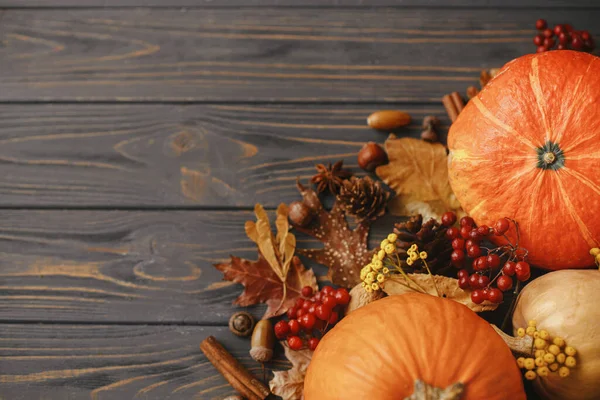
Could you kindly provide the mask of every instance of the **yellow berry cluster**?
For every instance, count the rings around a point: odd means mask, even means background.
[[[570,375],[570,369],[574,368],[577,364],[575,356],[577,352],[575,348],[567,345],[564,339],[560,337],[551,338],[548,332],[544,330],[537,330],[536,324],[536,320],[529,320],[527,328],[518,328],[517,334],[520,338],[528,335],[534,338],[533,346],[535,358],[529,357],[530,358],[518,357],[517,362],[519,368],[526,370],[525,374],[525,378],[529,380],[533,380],[538,376],[543,377],[547,376],[551,373],[557,373],[562,379]]]
[[[397,236],[395,233],[391,233],[383,240],[373,256],[371,263],[362,268],[360,274],[360,278],[362,282],[362,286],[368,293],[382,289],[381,286],[390,272],[388,265],[391,263],[385,261],[396,252],[396,244]]]
[[[596,264],[600,269],[600,248],[595,247],[595,248],[590,249],[590,255],[592,255],[595,259]]]
[[[408,258],[407,256],[406,262],[409,266],[413,265],[413,263],[419,259],[424,260],[426,260],[428,255],[425,251],[423,251],[419,252],[418,246],[414,243],[409,249],[407,252]]]

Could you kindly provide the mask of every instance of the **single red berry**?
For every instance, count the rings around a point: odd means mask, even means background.
[[[541,46],[543,43],[544,37],[541,35],[536,35],[533,40],[534,44],[537,46]]]
[[[337,305],[337,303],[335,297],[334,298],[335,293],[332,293],[332,295],[327,295],[322,297],[322,304],[330,308],[331,309]]]
[[[489,292],[489,288],[484,288],[481,290],[484,300],[487,300],[488,298]]]
[[[441,220],[443,225],[449,227],[455,224],[457,217],[455,213],[453,212],[447,212],[443,214]]]
[[[520,261],[516,264],[515,269],[515,274],[518,280],[521,281],[525,281],[529,279],[530,277],[530,266],[527,262],[521,261]]]
[[[497,288],[491,288],[488,293],[487,298],[490,302],[497,304],[502,302],[503,300],[503,295],[502,291]]]
[[[303,316],[299,318],[300,325],[307,331],[311,330],[314,326],[316,322],[316,316],[312,313],[308,313],[303,315]]]
[[[308,310],[311,306],[311,305],[315,304],[315,302],[308,300],[307,300],[303,302],[302,309],[304,310]]]
[[[469,234],[472,228],[469,226],[462,226],[460,229],[460,236],[464,239],[469,239]]]
[[[463,264],[465,259],[465,255],[464,251],[460,250],[454,250],[451,254],[451,261],[454,266],[460,268]]]
[[[287,340],[288,346],[293,350],[299,350],[303,347],[303,343],[302,339],[298,336],[289,336]]]
[[[507,261],[504,265],[502,271],[504,275],[511,276],[515,274],[515,271],[516,263],[511,261]]]
[[[317,347],[319,343],[319,339],[315,337],[314,337],[308,340],[308,346],[310,350],[314,351]]]
[[[484,237],[488,236],[490,233],[490,228],[486,225],[482,225],[477,228],[477,232],[479,236],[483,238]]]
[[[536,29],[541,30],[542,30],[547,28],[547,21],[544,19],[538,19],[536,22]]]
[[[333,296],[335,292],[335,289],[331,286],[324,286],[321,291],[322,295]]]
[[[460,277],[458,280],[458,284],[461,289],[465,290],[469,288],[470,288],[469,278],[467,277]]]
[[[467,248],[467,255],[471,258],[476,258],[480,256],[481,254],[481,250],[480,246],[476,245],[474,245]]]
[[[593,39],[593,38],[588,39],[590,40],[585,40],[584,43],[585,48],[589,51],[593,51],[595,48],[595,43]]]
[[[564,26],[562,25],[556,25],[553,30],[554,34],[558,36],[559,35],[565,31]]]
[[[473,303],[477,304],[481,304],[485,299],[484,295],[482,290],[474,290],[471,294],[471,299]]]
[[[473,240],[471,241],[479,242],[482,238],[478,231],[478,228],[474,228],[476,229],[472,229],[469,233],[469,239]]]
[[[489,266],[487,262],[487,258],[484,256],[480,256],[474,260],[473,267],[476,271],[482,271],[486,270]]]
[[[475,245],[479,245],[479,241],[476,241],[469,239],[465,241],[465,248],[467,248]]]
[[[537,46],[536,52],[538,53],[542,53],[548,51],[548,50],[549,49],[544,46],[539,46],[538,48]]]
[[[308,313],[308,311],[302,308],[301,308],[299,309],[298,309],[295,315],[295,318],[299,319],[304,315]]]
[[[306,297],[310,297],[313,293],[313,288],[309,286],[304,286],[301,291],[302,296]]]
[[[290,330],[288,322],[283,320],[279,320],[274,326],[274,331],[275,335],[278,339],[282,339],[286,337]]]
[[[459,228],[453,227],[446,229],[446,237],[448,240],[452,240],[459,237],[460,236],[460,232]]]
[[[453,249],[456,250],[464,250],[465,248],[465,240],[461,238],[456,238],[458,239],[454,239],[451,244]]]
[[[313,300],[311,301],[317,302],[317,303],[321,301],[322,293],[319,291],[313,295],[311,299]]]
[[[288,322],[289,330],[289,332],[293,335],[297,335],[300,331],[301,327],[298,321],[299,320],[293,319]]]
[[[336,290],[335,295],[335,299],[337,304],[340,305],[344,305],[348,304],[350,300],[350,296],[346,288],[340,288]]]
[[[473,274],[468,278],[469,282],[469,286],[473,289],[478,289],[478,285],[479,275],[477,274]]]
[[[584,43],[581,37],[577,34],[573,34],[572,36],[572,40],[571,45],[573,49],[579,50],[583,48],[584,44]]]
[[[495,269],[499,267],[501,262],[501,261],[500,257],[496,254],[489,254],[487,257],[487,264],[488,264],[490,268]]]
[[[306,313],[309,314],[314,314],[317,306],[318,306],[315,302],[314,304],[310,306],[308,310],[306,310]]]
[[[317,318],[324,321],[328,320],[331,314],[332,310],[331,308],[323,304],[320,305],[315,308],[315,314]]]
[[[509,290],[512,288],[513,282],[511,278],[506,275],[502,275],[497,278],[496,282],[498,289],[499,289],[504,292],[505,291]]]
[[[564,29],[565,31],[570,33],[574,31],[573,27],[571,26],[573,25],[568,24],[564,24]]]
[[[580,34],[581,38],[585,41],[590,39],[591,37],[590,33],[587,31],[581,31]]]
[[[474,219],[468,216],[465,216],[460,219],[460,224],[461,228],[463,226],[473,227],[475,224]]]
[[[557,50],[563,50],[567,49],[567,46],[562,44],[560,44],[557,46]]]
[[[545,38],[544,41],[544,46],[550,49],[555,46],[555,40],[551,38]]]
[[[287,311],[287,315],[288,319],[292,319],[297,318],[297,313],[299,309],[296,307],[292,307]]]
[[[565,32],[562,32],[558,37],[559,43],[564,45],[569,43],[571,39],[570,34]]]
[[[457,274],[458,279],[459,278],[466,277],[468,278],[469,274],[467,270],[465,269],[460,269]]]
[[[303,305],[305,301],[303,298],[297,298],[295,303],[295,307],[301,308]]]
[[[339,316],[338,312],[334,311],[332,311],[328,322],[329,325],[333,325],[338,322]]]
[[[549,29],[545,29],[543,32],[543,36],[547,38],[551,38],[555,35],[554,34],[553,30]]]
[[[487,287],[490,281],[489,277],[486,275],[479,275],[478,280],[478,287],[483,289],[483,288]]]
[[[500,236],[504,234],[509,230],[510,226],[510,221],[506,218],[501,218],[495,223],[494,227],[494,231],[497,236]]]

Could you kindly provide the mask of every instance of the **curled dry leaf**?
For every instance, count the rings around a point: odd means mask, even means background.
[[[285,352],[285,356],[292,364],[292,368],[287,371],[275,371],[273,379],[269,382],[269,386],[273,394],[281,397],[285,400],[299,400],[303,398],[303,390],[305,377],[307,368],[311,360],[313,352],[307,349],[296,351],[292,350],[283,342]]]
[[[245,226],[248,237],[258,245],[258,261],[251,261],[232,256],[229,263],[215,264],[215,267],[224,273],[224,279],[243,284],[245,288],[242,294],[233,302],[243,307],[260,303],[266,303],[268,307],[263,318],[269,318],[283,314],[294,305],[296,299],[301,296],[301,291],[304,286],[309,286],[318,291],[316,278],[312,270],[304,267],[299,258],[294,255],[296,241],[294,235],[289,231],[288,220],[288,208],[284,203],[278,207],[276,223],[277,231],[277,236],[272,233],[267,214],[261,205],[257,204],[255,208],[257,222],[248,221]]]
[[[298,254],[303,255],[329,268],[328,277],[334,284],[348,288],[352,287],[360,282],[360,270],[372,259],[373,251],[368,250],[367,242],[371,220],[366,218],[358,221],[356,228],[351,230],[346,219],[344,209],[339,201],[336,201],[330,212],[324,209],[314,190],[305,187],[298,182],[297,186],[303,197],[303,203],[314,213],[314,217],[307,227],[295,226],[298,231],[305,233],[321,241],[324,245],[322,249],[297,249]]]
[[[350,290],[350,301],[346,308],[345,313],[347,315],[357,309],[370,303],[386,296],[386,293],[382,291],[376,291],[366,292],[362,285],[359,284]]]
[[[477,312],[490,311],[497,309],[498,305],[487,301],[479,305],[472,302],[470,297],[471,293],[460,288],[456,279],[438,275],[429,276],[428,274],[407,274],[411,279],[424,289],[429,294],[437,297],[436,287],[442,297],[448,298],[465,305],[473,311]],[[383,284],[383,291],[389,295],[395,295],[418,291],[420,291],[415,285],[408,281],[403,277],[398,275],[387,279]]]
[[[385,148],[388,154],[389,164],[376,168],[376,174],[390,187],[396,192],[397,196],[390,201],[388,207],[392,214],[406,216],[416,214],[422,214],[425,219],[434,218],[440,220],[442,214],[447,211],[455,211],[460,218],[464,213],[450,186],[448,178],[448,159],[445,146],[438,143],[433,143],[411,138],[405,138],[397,139],[394,135],[390,135],[385,143]]]

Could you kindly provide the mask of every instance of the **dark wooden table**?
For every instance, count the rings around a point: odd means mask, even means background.
[[[364,120],[371,111],[396,107],[412,113],[415,122],[404,133],[418,137],[421,117],[431,114],[443,117],[445,127],[449,124],[439,100],[443,94],[477,84],[480,69],[498,66],[532,50],[533,23],[541,16],[554,23],[568,22],[599,35],[600,3],[595,0],[454,0],[0,0],[0,369],[0,399],[221,399],[233,391],[199,351],[199,341],[213,334],[258,375],[261,367],[248,357],[249,341],[233,337],[226,325],[241,287],[223,281],[211,264],[228,259],[228,254],[255,258],[255,249],[242,230],[256,201],[272,210],[280,203],[299,199],[293,181],[312,176],[314,163],[342,159],[357,172],[355,153],[368,140],[383,141],[386,137],[367,128]],[[379,240],[390,226],[379,222],[372,237]],[[286,369],[289,364],[281,357],[267,366],[273,369]],[[254,307],[250,311],[259,317],[264,308]],[[299,236],[306,246],[315,243]]]

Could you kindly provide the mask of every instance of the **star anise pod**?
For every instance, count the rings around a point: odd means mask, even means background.
[[[427,262],[433,273],[439,272],[450,266],[450,255],[452,252],[451,242],[445,237],[447,228],[433,218],[424,223],[422,215],[419,214],[412,217],[407,221],[395,224],[394,231],[399,237],[396,243],[400,260],[406,259],[406,252],[413,244],[417,245],[420,251],[426,251],[428,255]],[[420,259],[411,266],[419,272],[426,272]]]
[[[353,216],[358,220],[374,220],[384,214],[386,205],[390,195],[382,186],[380,181],[373,181],[369,176],[362,178],[353,177],[343,182],[337,197],[337,201],[347,214]]]
[[[328,189],[330,193],[336,195],[339,191],[344,181],[352,176],[352,172],[343,168],[343,160],[340,160],[333,164],[329,163],[327,167],[323,164],[316,164],[317,173],[311,179],[311,183],[316,184],[318,194]]]

